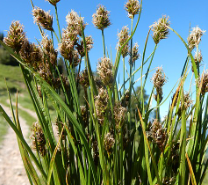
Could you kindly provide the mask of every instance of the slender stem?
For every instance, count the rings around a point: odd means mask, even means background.
[[[130,47],[130,74],[129,89],[129,110],[131,113],[131,98],[132,84],[132,65],[133,67],[132,60],[132,52],[133,42],[133,38],[132,36]],[[131,35],[133,32],[133,19],[131,19]],[[130,117],[130,123],[131,121],[131,115]]]
[[[125,57],[123,57],[123,94],[125,94]]]
[[[53,29],[53,32],[58,42],[59,42],[59,39],[55,31]]]
[[[106,56],[105,45],[105,39],[104,34],[104,30],[102,28],[102,36],[103,44],[103,48],[104,58]]]
[[[60,40],[61,40],[61,31],[59,22],[58,15],[57,6],[55,4],[55,11],[57,23],[58,27]]]

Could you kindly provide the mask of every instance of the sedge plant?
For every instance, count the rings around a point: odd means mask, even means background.
[[[199,46],[203,32],[198,26],[191,31],[187,43],[170,25],[169,18],[165,15],[152,25],[149,30],[141,58],[141,66],[135,70],[135,62],[140,56],[138,52],[138,44],[134,44],[136,30],[139,23],[142,11],[142,0],[128,0],[125,6],[131,24],[131,28],[124,26],[119,33],[116,57],[115,61],[109,58],[105,43],[104,30],[111,25],[109,13],[104,6],[100,5],[93,16],[93,25],[100,30],[103,43],[103,56],[98,60],[97,75],[92,71],[89,55],[90,50],[93,46],[93,40],[91,36],[85,36],[85,29],[87,25],[82,18],[73,9],[66,17],[67,27],[61,31],[58,16],[58,0],[47,0],[55,8],[56,20],[54,21],[50,13],[34,6],[32,2],[34,20],[38,27],[42,36],[42,41],[36,44],[30,42],[27,38],[22,25],[17,21],[12,22],[7,35],[1,43],[19,63],[28,91],[38,118],[37,122],[32,127],[32,143],[27,143],[21,131],[21,124],[18,118],[18,100],[15,107],[11,106],[13,118],[9,117],[1,105],[0,112],[16,134],[21,155],[30,184],[65,185],[69,184],[96,185],[121,185],[138,184],[147,185],[188,184],[199,185],[203,183],[208,163],[205,155],[208,141],[207,131],[208,113],[208,100],[206,95],[208,91],[208,71],[200,72],[200,64],[202,57]],[[187,50],[187,57],[182,70],[181,77],[171,91],[167,93],[168,97],[163,97],[163,86],[166,82],[167,78],[162,68],[158,67],[151,80],[153,84],[151,93],[146,103],[144,97],[145,87],[157,49],[161,40],[166,39],[170,31],[174,32],[181,40]],[[191,92],[186,92],[184,87],[190,67],[196,83],[194,91],[195,99],[191,99]],[[174,94],[170,103],[167,116],[162,120],[160,116],[160,108],[174,90]],[[149,36],[151,32],[155,45],[151,54],[146,57],[146,52]],[[57,65],[57,58],[60,54],[63,58],[66,74],[61,73]],[[119,62],[123,60],[123,80],[121,84],[117,82]],[[141,84],[139,95],[134,86],[136,81],[134,77],[138,71],[141,75],[140,80]],[[56,115],[56,121],[52,120],[49,108],[49,102],[54,108]],[[52,26],[56,21],[58,27],[58,35]],[[58,52],[55,48],[54,39],[58,40]],[[84,102],[80,100],[79,92],[83,92]],[[51,32],[51,38],[46,35],[46,30]],[[156,101],[156,107],[151,107],[152,101]],[[125,66],[125,60],[129,60],[129,66]],[[191,54],[196,48],[196,56]],[[86,66],[81,72],[81,64]],[[154,111],[155,115],[153,121],[151,116]],[[55,123],[57,129],[52,129]],[[143,71],[146,64],[147,71]],[[128,77],[126,72],[129,68]]]

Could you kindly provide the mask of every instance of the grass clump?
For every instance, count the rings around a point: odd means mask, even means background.
[[[131,29],[124,27],[119,34],[119,40],[115,62],[110,59],[106,50],[104,30],[111,25],[108,12],[101,4],[93,16],[93,23],[100,30],[103,41],[103,55],[99,61],[97,71],[98,77],[92,73],[89,53],[92,46],[92,37],[85,37],[85,29],[86,25],[83,17],[81,17],[73,10],[66,16],[67,26],[61,33],[57,11],[58,1],[48,1],[55,7],[59,36],[55,32],[51,18],[47,12],[41,11],[35,19],[42,36],[42,41],[38,45],[31,43],[26,37],[19,22],[13,22],[7,36],[1,44],[6,48],[19,63],[27,89],[38,118],[38,123],[33,126],[33,148],[27,144],[21,133],[21,125],[18,120],[18,114],[13,113],[13,122],[8,116],[0,105],[0,111],[6,120],[18,136],[19,146],[27,174],[31,184],[103,184],[180,184],[202,184],[206,173],[208,162],[205,158],[208,138],[207,133],[207,126],[208,106],[206,73],[201,75],[198,59],[194,59],[192,52],[194,48],[198,50],[201,37],[204,32],[195,28],[188,38],[188,45],[184,40],[170,25],[168,17],[164,16],[152,25],[149,30],[141,59],[141,66],[135,70],[135,61],[139,58],[138,45],[133,43],[133,38],[140,20],[142,8],[142,0],[139,4],[138,0],[129,0],[125,6],[131,22]],[[170,30],[174,32],[181,40],[187,49],[188,56],[184,64],[180,79],[169,93],[168,97],[163,97],[163,86],[167,80],[162,68],[157,68],[156,72],[152,79],[152,91],[146,102],[145,87],[157,49],[161,40],[167,39]],[[58,51],[54,49],[53,38],[46,37],[45,29],[51,31],[59,43],[59,51],[63,58],[66,71],[66,75],[60,73],[57,63]],[[187,80],[189,68],[192,68],[192,73],[197,83],[194,92],[195,98],[191,101],[189,93],[185,93],[184,84]],[[120,64],[121,56],[124,63],[125,59],[129,59],[129,78],[125,77],[125,65],[123,67],[123,81],[120,85],[117,80],[118,69]],[[160,108],[170,95],[172,91],[175,91],[165,119],[161,120]],[[146,50],[151,29],[153,33],[153,39],[155,43],[152,54],[147,58]],[[134,82],[134,76],[137,71],[141,71],[141,85],[139,91],[135,91]],[[48,110],[51,104],[55,111],[57,131],[52,129],[54,114]],[[85,101],[82,104],[79,97],[81,90]],[[86,67],[84,71],[80,72],[83,61]],[[157,107],[151,107],[151,103],[155,99]],[[144,67],[148,63],[146,72],[144,74]],[[156,117],[151,121],[153,111]],[[16,40],[12,45],[11,40]],[[16,52],[11,51],[12,47]]]

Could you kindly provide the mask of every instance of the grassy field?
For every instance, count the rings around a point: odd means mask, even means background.
[[[29,95],[26,88],[23,77],[21,71],[21,70],[18,66],[16,67],[12,66],[8,66],[0,64],[0,104],[2,104],[8,107],[10,106],[8,102],[8,95],[7,91],[6,84],[7,83],[12,98],[12,102],[15,102],[16,96],[17,91],[18,93],[18,101],[21,106],[27,109],[34,111],[33,105]],[[26,111],[22,110],[19,107],[19,114],[26,122],[30,127],[37,120],[28,113]],[[7,132],[8,126],[6,122],[2,116],[0,114],[0,144],[4,137],[4,136]],[[53,120],[55,119],[55,114],[52,115],[54,115]]]
[[[0,104],[2,104],[8,107],[10,106],[7,100],[8,100],[8,95],[6,86],[6,82],[7,84],[12,97],[12,101],[15,102],[15,95],[17,91],[19,95],[19,102],[21,106],[28,109],[33,110],[33,106],[29,96],[27,92],[23,77],[21,73],[21,71],[19,67],[7,66],[0,64]],[[26,122],[30,127],[36,120],[35,119],[35,118],[25,111],[19,109],[19,114]],[[4,136],[7,132],[8,126],[6,122],[2,116],[0,114],[0,141],[1,143],[4,137]]]

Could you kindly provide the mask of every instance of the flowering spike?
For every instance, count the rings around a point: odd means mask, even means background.
[[[101,5],[97,8],[96,12],[97,13],[95,13],[92,15],[93,19],[92,21],[95,27],[96,27],[101,30],[105,29],[106,28],[111,25],[111,23],[109,17],[109,11],[107,11],[105,7]]]
[[[35,8],[34,8],[32,12],[33,12],[34,20],[34,21],[36,24],[40,24],[40,26],[47,30],[52,31],[53,31],[53,26],[52,28],[53,22],[53,18],[50,14],[50,11],[47,12],[43,10],[38,7],[37,7]]]
[[[135,15],[139,13],[140,7],[139,1],[137,0],[128,0],[126,4],[125,3],[125,8],[128,13],[128,17],[132,19],[133,19]]]
[[[198,27],[194,27],[191,32],[187,39],[188,41],[190,51],[191,50],[192,50],[197,46],[198,46],[201,40],[202,35],[207,31],[203,31],[197,26]]]
[[[97,70],[100,77],[104,85],[109,86],[111,86],[113,82],[114,78],[113,77],[113,72],[112,70],[113,66],[109,58],[103,57],[105,58],[101,58],[101,60],[98,64]]]
[[[54,6],[56,6],[56,4],[61,0],[45,0],[47,1]]]
[[[7,34],[7,37],[3,38],[5,39],[3,40],[6,45],[14,49],[18,52],[20,50],[26,39],[25,34],[23,29],[23,25],[20,24],[19,21],[15,21],[11,23],[10,29]]]
[[[168,34],[169,34],[168,26],[170,25],[170,21],[168,21],[169,17],[167,17],[164,15],[163,17],[158,20],[158,22],[156,22],[152,25],[150,27],[153,32],[153,39],[156,45],[157,44],[160,42],[160,40],[165,39],[166,39]]]
[[[118,34],[119,41],[118,42],[118,47],[117,45],[118,51],[124,43],[128,40],[130,36],[129,33],[129,28],[126,26],[124,26],[120,32]],[[127,56],[129,48],[129,43],[127,43],[123,48],[121,52],[121,53],[123,57]]]

